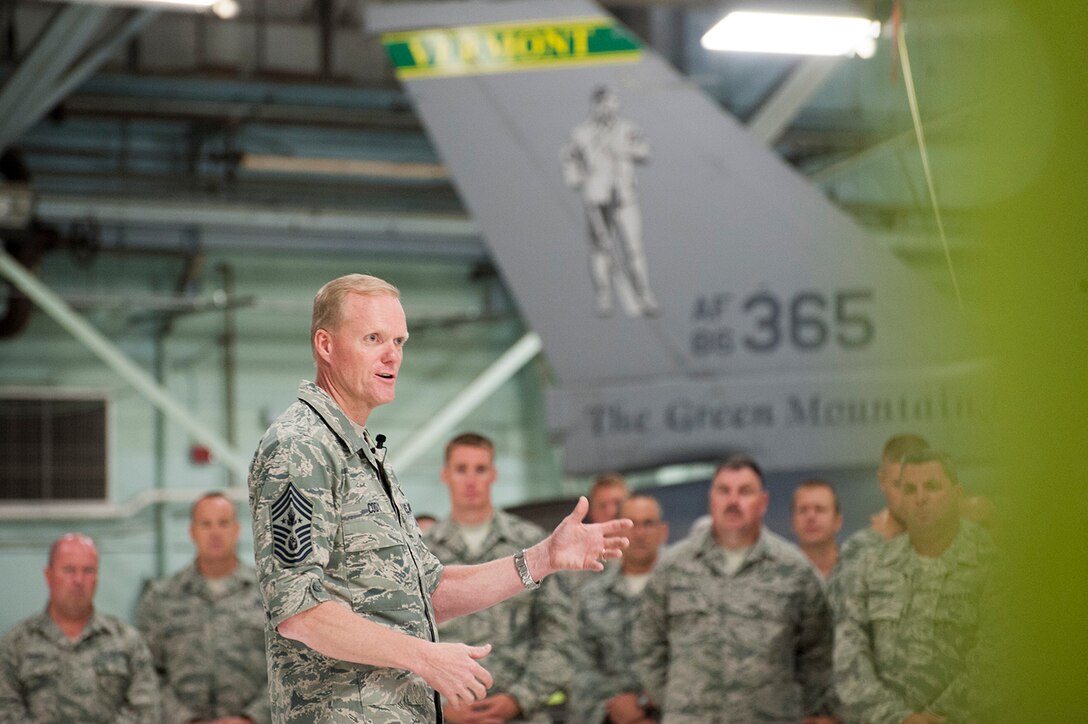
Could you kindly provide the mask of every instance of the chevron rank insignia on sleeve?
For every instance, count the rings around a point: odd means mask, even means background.
[[[313,505],[293,483],[289,482],[286,488],[272,505],[271,514],[273,541],[273,554],[283,565],[295,565],[306,559],[312,551],[311,532]]]

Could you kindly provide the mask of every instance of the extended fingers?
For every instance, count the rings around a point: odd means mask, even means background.
[[[606,537],[620,534],[633,527],[633,521],[627,518],[619,518],[612,520],[603,522],[598,524],[594,524]]]

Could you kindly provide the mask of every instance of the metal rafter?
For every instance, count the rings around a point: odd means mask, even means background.
[[[817,56],[800,61],[786,79],[782,82],[753,115],[748,124],[748,128],[752,135],[768,146],[773,145],[783,133],[838,66],[842,58],[836,57],[821,57]]]
[[[121,21],[107,32],[94,47],[89,47],[112,13],[110,8],[97,5],[71,5],[61,8],[38,37],[24,59],[8,79],[0,93],[0,149],[6,148],[42,118],[47,112],[93,73],[126,41],[141,29],[158,12],[151,10],[127,11]]]

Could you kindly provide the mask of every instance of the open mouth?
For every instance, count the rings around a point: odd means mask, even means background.
[[[377,376],[383,379],[387,379],[390,380],[394,379],[394,375],[390,373],[378,373]]]

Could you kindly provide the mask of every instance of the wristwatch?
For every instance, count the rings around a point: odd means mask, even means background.
[[[526,551],[522,549],[514,555],[514,562],[515,566],[523,585],[526,590],[534,590],[540,587],[541,582],[533,579],[528,569],[525,558]]]
[[[645,717],[646,718],[657,721],[660,713],[656,706],[654,706],[650,698],[646,692],[642,692],[637,698],[636,705],[642,710]]]

